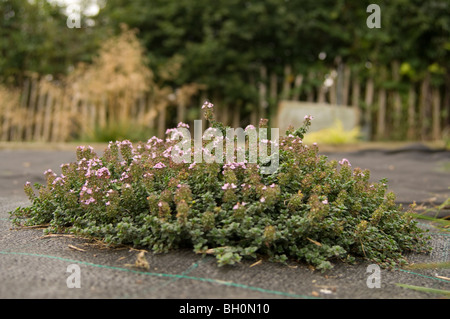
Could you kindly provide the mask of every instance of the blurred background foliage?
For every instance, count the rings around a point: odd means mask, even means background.
[[[41,0],[0,0],[0,80],[3,85],[21,87],[28,75],[49,76],[54,80],[64,79],[76,71],[79,63],[94,63],[100,49],[107,40],[122,33],[124,23],[132,30],[137,29],[136,35],[143,48],[146,64],[151,73],[151,83],[156,83],[159,88],[179,88],[185,85],[199,85],[197,92],[191,92],[221,103],[229,112],[239,112],[240,119],[249,119],[254,108],[259,108],[258,82],[266,81],[267,74],[277,74],[284,77],[286,65],[291,67],[291,74],[325,73],[343,63],[349,65],[352,71],[359,74],[361,81],[372,76],[378,86],[408,92],[407,83],[418,83],[429,73],[431,85],[443,87],[443,91],[450,92],[450,2],[446,0],[423,1],[413,0],[375,1],[381,8],[381,29],[371,29],[366,26],[367,7],[373,0],[350,1],[345,0],[274,0],[243,1],[237,0],[97,0],[79,0],[82,9],[93,5],[99,9],[95,14],[81,14],[81,28],[67,28],[66,3]],[[400,81],[387,81],[378,75],[381,69],[388,69],[393,61],[400,62]],[[191,100],[197,108],[188,108],[184,119],[200,118],[199,100]],[[175,123],[177,109],[168,108],[166,118],[168,125]],[[267,115],[276,114],[277,101],[268,99]],[[444,94],[444,116],[448,124],[449,93]],[[306,96],[313,81],[305,82],[299,95]],[[170,67],[176,69],[172,74]]]

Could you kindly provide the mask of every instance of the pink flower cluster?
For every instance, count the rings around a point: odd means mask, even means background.
[[[86,200],[82,200],[81,202],[86,205],[88,205],[92,203],[94,203],[97,201],[92,197],[90,197],[90,198]]]
[[[107,167],[104,167],[100,168],[100,169],[96,171],[96,176],[100,178],[103,177],[108,178],[112,175],[111,174],[108,168]]]
[[[233,206],[233,210],[236,210],[240,208],[240,207],[244,207],[247,203],[245,202],[239,203],[239,202]]]
[[[163,142],[163,140],[158,138],[154,136],[148,140],[147,143],[147,144],[151,146],[156,146],[154,145],[159,144]]]
[[[57,176],[56,172],[55,174],[51,169],[49,169],[45,171],[44,174],[45,175]]]
[[[233,183],[226,183],[226,185],[225,183],[223,187],[222,185],[222,190],[232,189],[236,189],[238,187]]]
[[[270,188],[274,188],[276,186],[273,182],[271,185],[269,185]],[[266,190],[267,188],[267,186],[263,186],[262,189],[262,190]]]
[[[190,165],[188,168],[189,170],[193,169],[196,164],[196,162],[194,162],[191,164]]]
[[[233,170],[237,168],[247,169],[246,168],[245,162],[230,162],[225,164],[224,163],[223,169],[229,168]]]
[[[252,130],[256,129],[254,125],[251,124],[249,125],[245,128],[246,133],[248,130]]]
[[[214,106],[213,104],[207,101],[205,101],[202,107],[202,109],[211,108],[215,107]]]
[[[352,166],[351,165],[348,159],[344,158],[340,161],[339,162],[340,165],[348,164],[348,166]]]
[[[189,129],[189,125],[185,123],[181,122],[179,122],[177,126],[177,128],[180,128],[181,127]]]
[[[153,168],[160,169],[164,168],[167,166],[161,162],[159,162],[153,166]]]
[[[252,186],[249,184],[244,183],[240,185],[242,186],[241,187],[244,189],[250,189]]]

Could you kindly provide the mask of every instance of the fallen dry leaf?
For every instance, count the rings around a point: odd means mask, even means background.
[[[262,263],[262,259],[260,259],[260,260],[256,262],[249,266],[249,268],[253,267]]]
[[[69,243],[68,247],[74,250],[81,251],[81,252],[85,252],[86,250],[80,248],[73,245],[70,245]]]
[[[434,276],[437,278],[438,278],[450,281],[450,278],[448,277],[437,275]]]
[[[146,251],[141,251],[137,256],[137,258],[134,264],[125,264],[125,266],[132,267],[140,268],[142,269],[149,270],[149,264],[144,255],[145,255]]]
[[[318,246],[322,246],[322,244],[318,242],[307,237],[308,240]]]

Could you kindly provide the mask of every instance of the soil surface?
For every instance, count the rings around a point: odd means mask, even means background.
[[[380,270],[380,288],[369,288],[368,282],[372,273],[367,262],[358,262],[355,266],[337,262],[332,270],[324,273],[314,271],[305,264],[290,262],[286,265],[275,264],[264,260],[256,264],[252,261],[245,261],[233,266],[218,267],[214,258],[197,255],[189,250],[180,250],[165,254],[156,255],[149,252],[145,256],[150,268],[144,269],[133,267],[139,252],[128,247],[108,248],[98,243],[68,236],[43,236],[43,229],[13,229],[8,212],[19,206],[30,205],[23,192],[23,185],[26,181],[44,183],[43,172],[50,168],[58,174],[61,164],[75,161],[75,148],[23,148],[2,146],[0,152],[0,298],[122,298],[172,298],[225,299],[248,298],[297,298],[301,299],[318,298],[344,298],[353,299],[368,298],[397,299],[410,298],[419,299],[442,298],[441,294],[419,291],[398,286],[403,284],[450,291],[450,255],[450,231],[439,229],[432,224],[421,220],[419,225],[430,230],[433,252],[429,254],[410,254],[407,259],[412,263],[437,263],[448,262],[446,268]],[[372,181],[388,178],[389,189],[396,193],[398,202],[406,204],[414,202],[433,208],[450,197],[450,151],[431,149],[419,143],[395,149],[371,149],[338,151],[325,149],[322,153],[332,159],[347,158],[353,166],[370,169]],[[79,270],[80,288],[69,288],[70,283]],[[445,216],[450,215],[449,211],[433,209],[426,214]],[[100,153],[104,150],[95,148]]]

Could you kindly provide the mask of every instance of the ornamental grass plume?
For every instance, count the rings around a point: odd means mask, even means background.
[[[352,167],[349,159],[331,160],[320,154],[317,145],[305,145],[303,139],[312,120],[311,116],[306,116],[301,127],[289,130],[279,141],[279,165],[274,173],[261,174],[264,163],[236,162],[203,162],[173,161],[171,149],[176,149],[177,140],[168,138],[164,140],[154,137],[134,145],[127,140],[111,142],[100,157],[92,148],[80,146],[76,151],[78,161],[62,165],[62,174],[58,176],[50,170],[46,172],[47,184],[25,185],[25,191],[32,204],[27,207],[19,207],[10,213],[17,225],[36,225],[48,224],[45,233],[61,232],[102,239],[107,243],[132,245],[138,248],[149,248],[155,252],[165,252],[182,247],[190,247],[197,253],[214,255],[219,265],[233,264],[245,258],[253,259],[263,257],[276,262],[295,260],[307,263],[321,270],[330,269],[335,261],[354,262],[360,258],[388,267],[406,263],[404,256],[405,251],[426,252],[430,250],[424,230],[418,227],[412,216],[413,206],[407,211],[395,203],[395,194],[387,192],[387,181],[370,182],[370,171]],[[203,106],[213,127],[223,131],[224,125],[214,120],[214,105],[207,101]],[[259,127],[266,127],[267,121],[262,120]],[[216,143],[225,143],[225,139],[221,139]],[[177,127],[188,127],[182,123]]]

